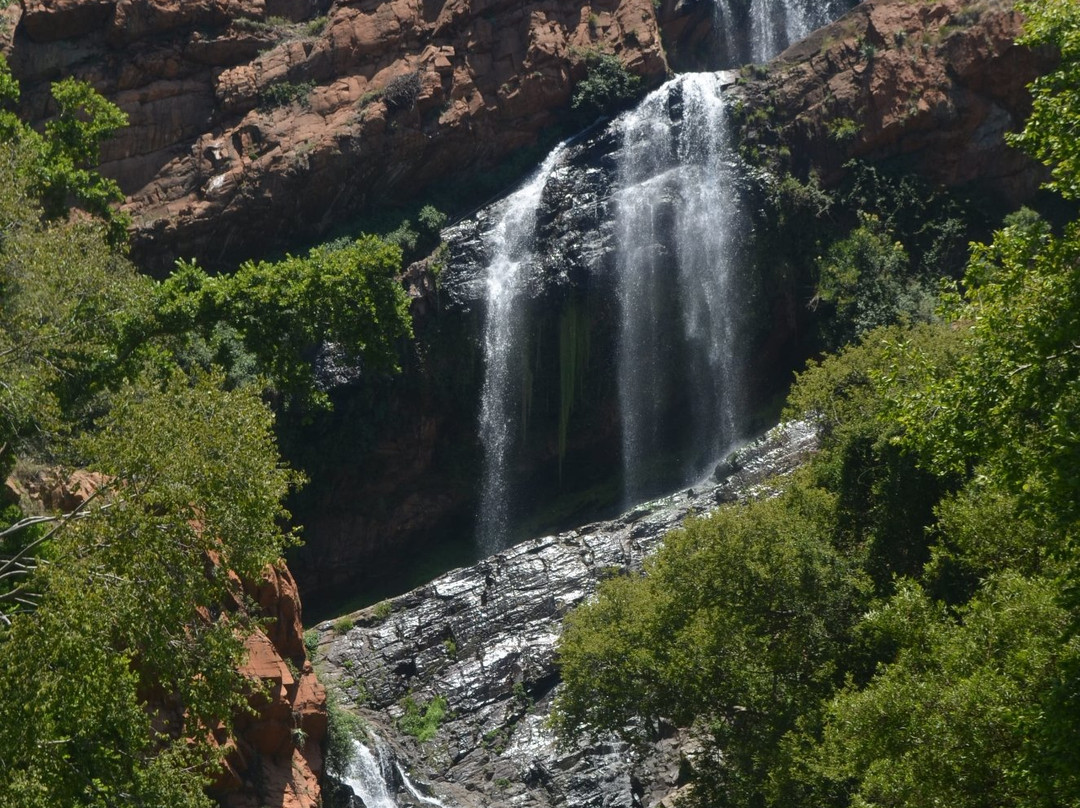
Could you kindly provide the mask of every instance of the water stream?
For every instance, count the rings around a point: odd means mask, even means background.
[[[363,802],[366,808],[398,808],[389,791],[384,766],[389,763],[383,750],[380,745],[376,745],[377,754],[372,752],[369,748],[358,740],[353,740],[354,751],[349,771],[344,781]]]
[[[487,304],[483,340],[485,371],[479,420],[479,432],[484,458],[478,531],[478,542],[483,555],[492,554],[507,544],[510,506],[509,463],[521,422],[516,411],[521,396],[524,324],[519,305],[524,286],[524,269],[533,257],[537,208],[549,177],[560,161],[566,144],[560,144],[548,156],[529,181],[501,203],[497,223],[487,236],[492,257],[487,270]]]
[[[372,736],[374,751],[357,739],[353,741],[354,752],[349,771],[343,781],[363,803],[368,808],[400,808],[392,792],[397,792],[397,784],[401,784],[409,796],[407,803],[411,805],[429,805],[435,808],[449,808],[441,800],[423,793],[410,777],[406,769],[394,759],[384,743],[376,736]]]
[[[739,335],[748,306],[739,279],[746,225],[734,189],[736,150],[728,140],[727,114],[717,73],[680,75],[652,93],[635,109],[615,121],[621,137],[613,211],[619,315],[616,355],[622,442],[623,506],[698,480],[739,440],[744,419],[743,384],[746,360]],[[522,302],[525,268],[535,258],[537,209],[549,178],[564,156],[565,144],[558,146],[526,184],[505,200],[487,240],[491,257],[487,270],[487,305],[483,339],[485,370],[479,425],[484,460],[477,534],[480,553],[491,554],[508,545],[511,531],[511,458],[525,422],[521,412],[526,334]],[[713,0],[717,65],[728,66],[764,61],[852,6],[855,0]]]
[[[702,477],[740,435],[743,358],[739,347],[740,313],[746,308],[738,281],[742,234],[746,231],[735,191],[735,153],[728,136],[727,115],[718,74],[700,73],[679,76],[648,96],[636,109],[619,120],[623,142],[618,161],[618,186],[615,209],[620,312],[617,354],[625,505],[654,494],[653,481],[685,485]]]

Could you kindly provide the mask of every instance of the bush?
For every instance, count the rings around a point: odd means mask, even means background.
[[[355,621],[350,617],[342,617],[333,622],[333,628],[336,634],[344,634],[351,630],[355,625]]]
[[[442,720],[446,717],[447,709],[447,703],[445,698],[441,696],[436,696],[425,705],[421,706],[411,696],[407,696],[402,703],[406,713],[398,720],[399,729],[403,732],[414,737],[421,742],[426,742],[434,737]]]
[[[575,86],[571,106],[584,126],[599,117],[612,115],[629,107],[641,97],[644,88],[641,77],[631,74],[617,57],[611,54],[593,52],[586,55],[587,76]]]
[[[272,109],[297,103],[306,109],[309,105],[309,96],[314,87],[314,82],[309,81],[301,82],[282,81],[271,85],[263,89],[260,93],[260,106],[264,109]]]
[[[327,697],[327,716],[328,720],[325,753],[326,771],[340,779],[348,772],[353,756],[353,741],[366,734],[364,723],[359,717],[349,711],[341,705],[336,694],[328,690]]]
[[[415,105],[422,88],[419,72],[412,72],[395,77],[387,84],[382,93],[382,98],[388,110],[393,111],[410,109]]]

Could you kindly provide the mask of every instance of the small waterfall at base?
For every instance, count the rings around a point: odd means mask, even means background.
[[[714,22],[718,51],[718,66],[732,67],[752,62],[765,62],[815,29],[837,18],[855,3],[851,0],[714,0]]]
[[[366,745],[358,740],[353,741],[354,752],[349,771],[343,781],[363,803],[366,808],[398,808],[398,804],[390,792],[396,789],[395,783],[402,784],[409,796],[407,803],[433,806],[437,808],[449,808],[446,804],[435,797],[424,794],[410,778],[407,771],[394,759],[378,736],[373,737],[374,752]]]
[[[483,343],[485,370],[479,419],[479,433],[483,451],[483,471],[478,529],[478,543],[483,553],[488,556],[506,546],[509,529],[510,499],[509,470],[510,458],[520,420],[515,414],[516,392],[522,376],[520,369],[523,347],[519,304],[524,280],[523,269],[533,257],[537,209],[549,176],[559,163],[566,144],[560,144],[549,155],[528,182],[503,202],[498,221],[487,237],[492,256],[487,269],[487,303]]]
[[[354,752],[349,771],[344,781],[362,801],[366,808],[397,808],[396,803],[389,793],[386,774],[383,767],[389,764],[380,745],[376,744],[377,755],[358,740],[353,740]]]
[[[741,413],[742,361],[739,355],[739,319],[746,302],[740,299],[737,268],[744,224],[734,190],[735,156],[728,139],[727,117],[718,75],[704,73],[679,76],[648,96],[637,108],[620,119],[623,144],[619,157],[616,205],[617,267],[621,313],[617,357],[623,448],[624,497],[628,506],[674,483],[689,484],[701,478],[739,435]],[[660,459],[674,454],[676,468],[665,467]]]

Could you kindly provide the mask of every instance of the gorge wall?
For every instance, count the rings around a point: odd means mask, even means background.
[[[195,257],[218,268],[325,235],[331,227],[371,207],[411,197],[432,182],[488,169],[513,151],[532,144],[568,104],[573,83],[584,75],[584,53],[599,48],[616,52],[632,71],[656,81],[667,71],[651,0],[600,0],[596,3],[402,0],[327,3],[322,0],[239,0],[235,2],[160,0],[27,0],[6,10],[4,51],[23,88],[24,114],[37,121],[50,115],[48,82],[69,75],[88,81],[130,115],[130,125],[104,146],[101,170],[121,183],[133,221],[132,254],[142,266],[167,271],[176,257]]]
[[[657,84],[669,69],[708,68],[717,8],[704,0],[610,0],[584,5],[551,0],[541,2],[253,0],[181,3],[164,0],[25,0],[4,10],[3,47],[23,88],[24,112],[38,121],[49,115],[48,82],[69,74],[85,78],[129,113],[132,125],[104,147],[104,168],[127,191],[135,259],[160,272],[179,254],[219,266],[319,237],[370,206],[423,195],[423,188],[485,169],[535,141],[563,118],[574,81],[584,76],[583,52],[596,46],[613,50],[633,70]],[[1001,138],[1026,114],[1026,86],[1053,58],[1012,45],[1022,21],[1007,2],[869,0],[737,83],[747,114],[738,133],[766,177],[788,172],[835,186],[853,157],[914,171],[933,184],[967,188],[981,197],[1017,201],[1035,189],[1041,172]],[[306,545],[292,560],[301,587],[314,596],[466,530],[475,510],[479,457],[474,426],[483,367],[479,356],[481,304],[468,279],[484,268],[478,237],[493,215],[483,210],[448,233],[453,269],[437,277],[428,264],[409,270],[417,332],[401,376],[337,388],[334,414],[283,428],[288,456],[313,478],[292,509],[306,525]],[[615,138],[599,130],[575,146],[576,171],[559,174],[541,213],[543,272],[528,288],[535,357],[528,398],[534,431],[518,470],[525,486],[545,497],[574,485],[579,495],[536,519],[546,526],[616,499],[595,460],[618,452],[617,407],[605,352],[618,315],[604,300],[602,267],[611,259],[612,234],[601,217],[609,196]],[[772,279],[757,301],[755,398],[764,403],[806,351],[808,265]],[[574,329],[591,347],[578,353],[583,379],[560,447],[562,339]]]
[[[970,4],[955,0],[916,4],[887,0],[869,0],[766,65],[728,79],[742,150],[739,191],[753,212],[786,172],[832,189],[844,182],[847,162],[853,158],[920,177],[929,189],[947,188],[974,206],[1004,208],[1031,196],[1043,175],[1038,165],[1006,145],[1003,133],[1018,126],[1027,112],[1026,84],[1052,63],[1053,54],[1031,52],[1012,43],[1022,23],[1009,4]],[[445,231],[449,249],[438,277],[417,265],[409,273],[419,331],[414,372],[381,387],[389,416],[384,436],[371,435],[364,459],[349,469],[319,473],[303,511],[310,514],[308,545],[296,558],[298,576],[318,586],[363,578],[366,565],[383,569],[418,545],[445,543],[471,521],[479,494],[465,482],[479,477],[480,463],[474,429],[482,378],[480,357],[486,268],[491,255],[484,236],[497,224],[498,208],[489,206]],[[618,501],[617,481],[611,475],[620,453],[614,346],[619,316],[611,290],[617,239],[609,216],[620,139],[615,129],[599,128],[574,141],[548,179],[536,213],[535,259],[524,270],[521,316],[527,323],[528,376],[516,398],[528,415],[520,450],[509,470],[536,508],[522,520],[538,532],[566,527],[577,513],[595,518]],[[746,377],[751,411],[764,412],[812,347],[813,253],[807,251],[783,263],[765,263],[751,280],[746,353],[755,358]],[[351,504],[357,476],[370,473],[378,507]],[[783,240],[812,234],[774,234],[755,213],[746,237]],[[568,376],[580,376],[568,413],[561,391]],[[408,495],[389,490],[386,480],[409,478]],[[573,368],[562,357],[571,340],[578,341]],[[567,420],[565,439],[560,438],[560,421]]]

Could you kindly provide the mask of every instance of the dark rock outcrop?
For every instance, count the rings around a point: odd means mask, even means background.
[[[815,435],[805,424],[787,424],[735,454],[726,465],[728,478],[640,506],[617,519],[522,543],[468,568],[455,570],[418,589],[351,616],[356,626],[338,635],[330,622],[320,625],[320,652],[328,677],[390,747],[404,768],[429,783],[440,797],[454,806],[651,806],[677,787],[680,754],[687,735],[668,727],[644,756],[612,737],[560,748],[546,720],[560,681],[553,654],[563,615],[590,595],[603,577],[637,571],[665,534],[692,513],[706,513],[720,502],[767,493],[772,476],[792,471],[815,446]],[[421,744],[396,728],[405,695],[422,704],[438,696],[447,700],[448,716],[432,740]]]

